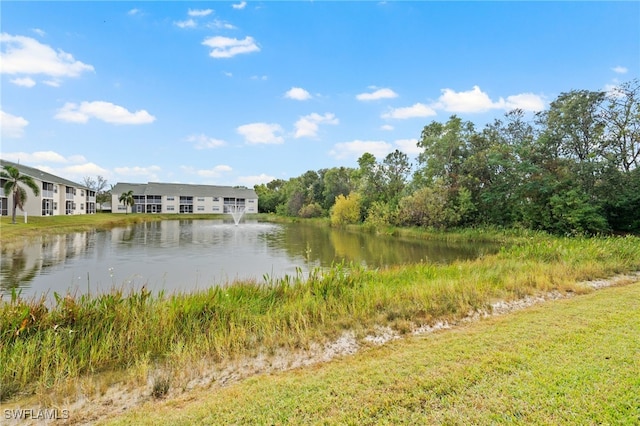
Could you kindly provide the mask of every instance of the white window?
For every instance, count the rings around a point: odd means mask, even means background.
[[[213,207],[213,211],[220,211],[220,208],[218,207]]]
[[[80,205],[80,209],[83,210],[84,210],[84,203],[81,203]]]
[[[220,201],[219,200],[219,197],[213,197],[213,201],[216,202]]]
[[[204,202],[205,200],[205,198],[203,197],[199,197],[198,196],[197,201]]]
[[[175,198],[173,196],[169,197],[171,196],[167,196],[166,200],[169,201],[174,201]]]
[[[203,211],[205,210],[204,206],[197,206],[197,211]]]
[[[167,206],[166,209],[168,211],[175,211],[175,207],[173,206]]]

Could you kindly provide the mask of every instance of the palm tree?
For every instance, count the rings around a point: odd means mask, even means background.
[[[0,171],[0,177],[7,180],[3,187],[5,194],[13,194],[13,200],[12,223],[16,225],[16,211],[19,206],[22,210],[27,199],[27,191],[18,183],[22,183],[31,189],[35,196],[39,195],[40,190],[34,179],[29,176],[21,174],[19,170],[14,166],[6,165],[3,171]]]
[[[134,203],[134,199],[133,190],[128,190],[130,191],[125,192],[120,195],[119,200],[121,202],[125,205],[125,214],[127,214],[128,213],[127,206],[129,206],[133,207]]]

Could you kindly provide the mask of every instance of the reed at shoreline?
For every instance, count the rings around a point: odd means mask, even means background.
[[[184,366],[203,358],[219,361],[286,348],[296,349],[334,338],[349,329],[361,337],[381,324],[404,334],[421,325],[463,317],[471,311],[486,310],[497,300],[511,300],[554,290],[561,292],[589,292],[578,282],[640,269],[640,239],[635,237],[581,238],[557,238],[539,234],[515,239],[497,254],[449,265],[419,264],[380,270],[368,270],[350,265],[336,265],[330,269],[276,279],[265,276],[262,282],[240,282],[187,294],[152,294],[143,290],[127,294],[119,289],[97,297],[57,295],[55,306],[47,307],[43,300],[26,300],[16,297],[0,302],[0,378],[3,400],[26,394],[37,394],[61,388],[78,379],[99,372],[123,370],[161,364]]]

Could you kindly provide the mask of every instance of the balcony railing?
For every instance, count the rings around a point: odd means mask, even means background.
[[[42,197],[45,198],[53,198],[54,196],[54,194],[52,190],[43,190],[42,193]]]

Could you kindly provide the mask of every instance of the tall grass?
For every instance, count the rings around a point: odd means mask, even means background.
[[[17,295],[0,303],[0,378],[2,399],[58,387],[87,374],[164,362],[179,366],[204,358],[223,360],[264,350],[305,347],[312,343],[335,337],[346,328],[362,334],[379,325],[388,325],[404,333],[415,326],[463,316],[474,310],[487,309],[496,299],[511,299],[546,291],[587,291],[576,282],[640,269],[640,239],[634,237],[616,238],[554,238],[537,235],[522,239],[495,255],[448,265],[420,264],[373,271],[350,265],[336,265],[330,269],[276,279],[266,276],[263,282],[240,282],[187,294],[152,294],[145,290],[129,293],[116,289],[107,294],[96,296],[55,295],[55,303],[48,307],[43,299],[24,300]]]
[[[550,303],[510,315],[488,319],[447,333],[436,333],[399,340],[324,365],[298,369],[281,374],[260,375],[230,386],[192,391],[186,396],[140,406],[123,414],[109,413],[109,419],[98,424],[140,425],[332,425],[637,425],[640,417],[640,382],[638,378],[638,356],[640,349],[640,299],[640,283],[554,303]]]

